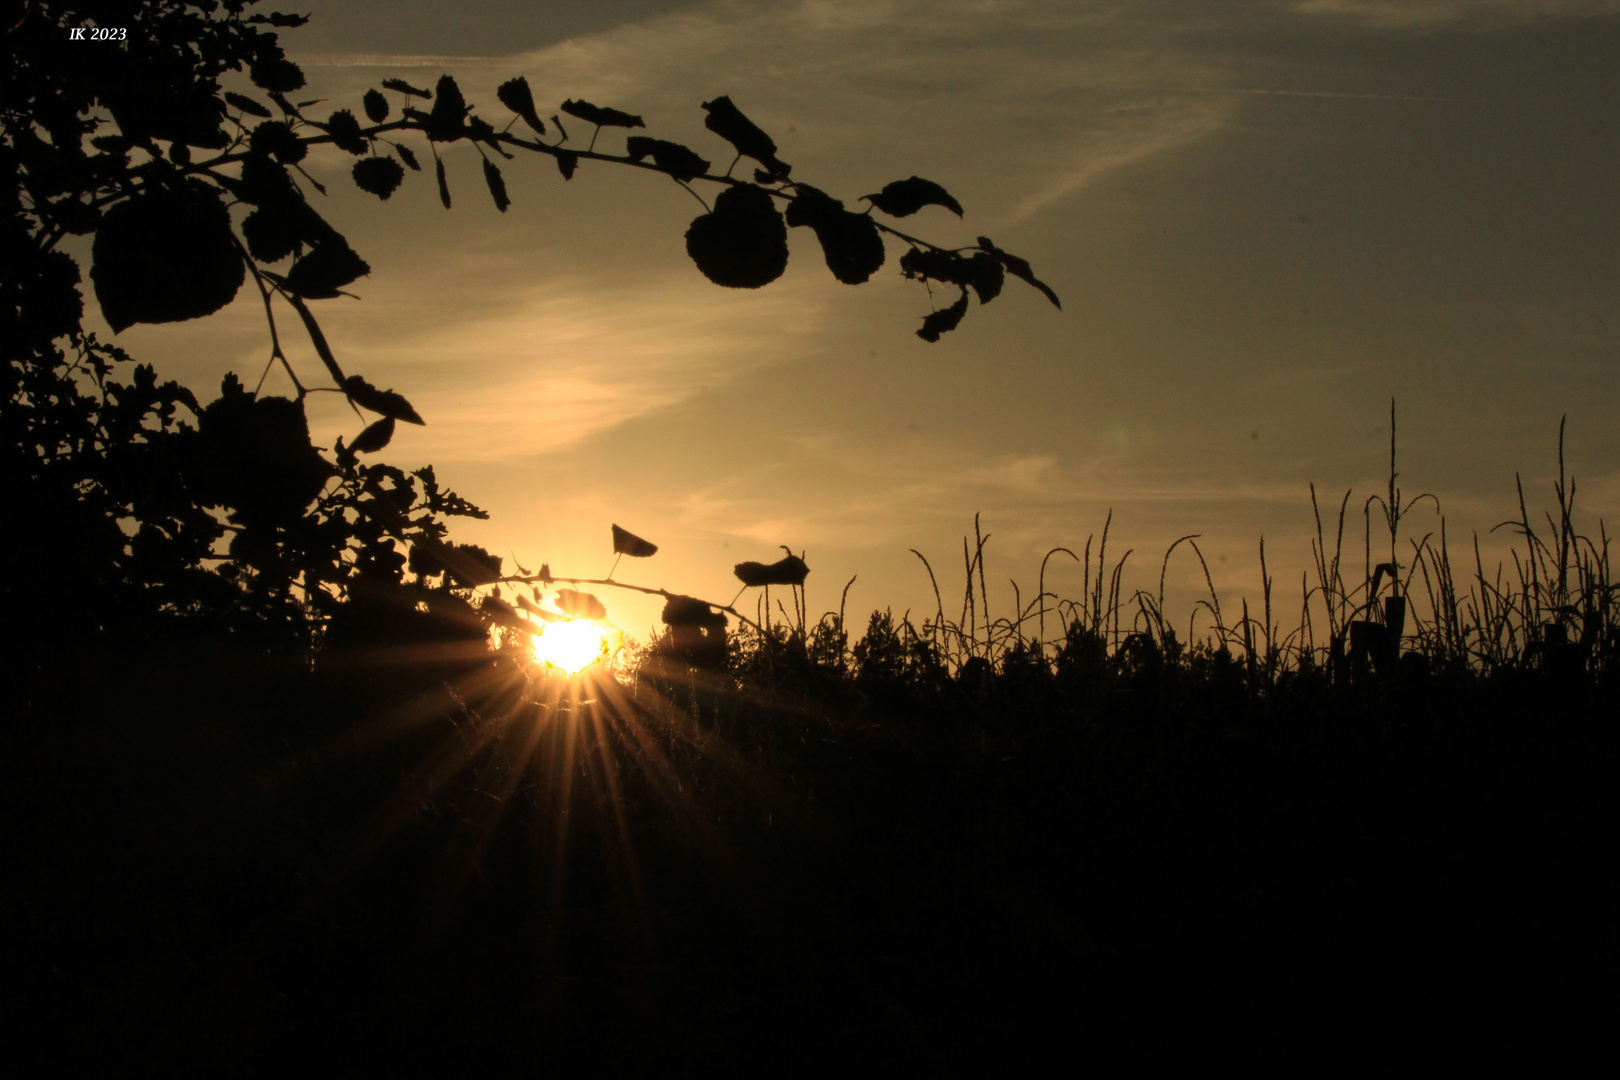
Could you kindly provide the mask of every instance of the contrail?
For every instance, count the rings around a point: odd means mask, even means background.
[[[476,65],[511,61],[511,57],[406,54],[398,55],[374,54],[306,54],[298,57],[298,63],[313,67],[375,67],[388,68],[411,67],[438,67]]]
[[[1229,88],[1178,86],[1153,86],[1109,84],[1109,89],[1156,91],[1171,93],[1190,93],[1305,97],[1424,102],[1471,103],[1477,100],[1447,97],[1305,90],[1286,90],[1255,88]]]

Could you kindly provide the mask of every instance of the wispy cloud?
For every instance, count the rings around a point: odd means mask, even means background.
[[[345,360],[354,371],[391,370],[418,387],[411,400],[429,421],[428,429],[412,433],[410,452],[443,461],[495,461],[525,459],[565,449],[640,416],[670,408],[699,393],[718,390],[748,372],[778,361],[814,330],[821,317],[819,303],[788,286],[717,303],[711,285],[694,275],[685,275],[613,289],[592,288],[566,278],[553,278],[517,291],[494,312],[475,320],[410,324],[355,338]]]
[[[841,432],[827,431],[795,435],[786,451],[777,451],[679,498],[673,508],[687,534],[741,537],[771,544],[787,542],[855,550],[907,545],[907,538],[944,526],[957,528],[965,506],[984,510],[1007,542],[1033,546],[1072,533],[1076,522],[1103,518],[1110,506],[1133,505],[1137,519],[1224,516],[1237,506],[1298,506],[1303,491],[1296,483],[1183,475],[1157,477],[1130,462],[1130,455],[1106,449],[1082,457],[1036,449],[990,454],[940,437],[879,437],[878,442]]]

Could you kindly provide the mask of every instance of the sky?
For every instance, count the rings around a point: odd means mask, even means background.
[[[1585,525],[1620,512],[1620,0],[1193,0],[1147,4],[1069,0],[775,0],[435,3],[310,0],[311,24],[282,36],[316,96],[357,109],[362,92],[393,75],[424,86],[449,72],[484,117],[505,122],[494,87],[524,74],[547,117],[568,97],[643,114],[651,135],[686,143],[724,168],[730,148],[704,129],[700,103],[724,93],[774,138],[795,176],[848,202],[915,173],[944,185],[966,208],[963,221],[935,206],[896,225],[939,244],[969,245],[981,234],[1028,260],[1064,300],[1061,312],[1018,282],[933,346],[914,336],[930,299],[898,274],[899,245],[868,285],[833,280],[808,229],[793,230],[787,274],[760,291],[713,286],[685,257],[683,232],[701,209],[686,190],[659,176],[588,162],[566,183],[542,156],[503,163],[513,207],[498,214],[465,142],[446,152],[455,208],[445,213],[425,173],[382,204],[344,179],[352,159],[328,147],[305,164],[332,192],[321,206],[373,268],[353,299],[322,302],[316,311],[346,370],[407,395],[428,425],[402,429],[383,457],[406,467],[432,462],[441,480],[492,513],[454,533],[532,569],[597,578],[611,566],[610,522],[660,543],[658,556],[620,565],[617,578],[726,602],[738,591],[731,564],[805,553],[811,616],[836,608],[847,580],[852,629],[875,607],[933,615],[934,592],[913,548],[931,559],[953,618],[962,600],[962,538],[981,514],[995,615],[1034,595],[1043,554],[1060,544],[1079,551],[1113,513],[1109,563],[1130,548],[1126,587],[1156,591],[1165,548],[1196,533],[1224,605],[1260,597],[1260,538],[1285,611],[1296,611],[1312,533],[1310,483],[1332,514],[1350,489],[1355,565],[1361,565],[1361,502],[1387,482],[1390,399],[1397,403],[1401,488],[1438,496],[1454,549],[1517,512],[1516,473],[1533,512],[1550,506],[1561,417]],[[211,389],[228,369],[256,381],[269,353],[261,309],[250,291],[205,321],[127,329],[118,342],[168,376]],[[1184,547],[1166,570],[1168,612],[1183,626],[1205,585]],[[310,416],[318,442],[359,429],[336,395],[315,395]],[[605,590],[612,618],[636,633],[652,627],[659,603]],[[1079,568],[1061,556],[1048,569],[1048,589],[1078,596]],[[1403,537],[1440,527],[1427,502],[1408,517]],[[311,382],[320,370],[309,349],[293,354]]]

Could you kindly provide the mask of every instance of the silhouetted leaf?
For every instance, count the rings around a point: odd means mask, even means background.
[[[419,573],[436,573],[442,570],[448,572],[454,582],[464,588],[472,588],[496,583],[500,579],[502,559],[473,544],[447,544],[425,537],[412,537],[413,552],[410,565]],[[430,570],[422,570],[417,567],[435,567]],[[414,549],[420,549],[420,557]]]
[[[278,262],[293,254],[298,248],[301,238],[299,230],[288,215],[268,209],[256,209],[242,221],[241,231],[251,254],[256,260],[266,263]]]
[[[565,100],[561,106],[563,112],[599,126],[607,126],[631,128],[645,127],[642,117],[611,108],[598,106],[584,100]]]
[[[576,618],[591,619],[605,619],[607,615],[606,609],[595,595],[567,589],[559,589],[554,602],[559,609]]]
[[[787,224],[794,227],[811,226],[844,212],[843,202],[808,184],[800,183],[794,186],[795,196],[788,202],[785,212]]]
[[[97,149],[109,154],[125,154],[134,145],[132,140],[122,134],[110,134],[95,137],[90,140],[91,145]]]
[[[420,171],[420,165],[414,153],[408,147],[401,144],[395,144],[394,149],[406,166],[415,171]]]
[[[270,118],[272,114],[269,109],[250,98],[238,93],[227,91],[224,95],[225,100],[240,111],[247,114],[263,118]]]
[[[926,205],[941,205],[960,218],[964,213],[959,203],[938,184],[915,176],[906,180],[891,182],[884,187],[880,193],[865,196],[875,207],[892,216],[903,217],[911,215]]]
[[[484,519],[489,518],[489,514],[452,491],[440,488],[432,466],[424,466],[410,474],[422,482],[424,504],[430,513]]]
[[[510,205],[510,201],[503,178],[498,167],[486,157],[483,161],[483,170],[486,183],[497,208],[500,212],[504,213]]]
[[[527,598],[518,593],[515,598],[518,607],[524,611],[550,621],[555,621],[558,617],[553,613],[546,611]]]
[[[728,621],[724,613],[714,610],[710,604],[689,596],[672,596],[666,602],[661,615],[662,622],[670,626],[696,626],[710,628],[725,628]]]
[[[16,303],[28,313],[23,325],[8,320],[7,332],[19,331],[5,340],[5,348],[22,348],[26,339],[35,342],[42,348],[54,338],[73,332],[83,318],[83,301],[77,286],[81,279],[79,266],[71,256],[59,250],[44,253],[37,257],[31,272],[17,273],[8,266],[7,303]]]
[[[302,298],[297,293],[290,290],[286,279],[267,271],[261,271],[263,275],[279,284],[288,291],[286,298],[300,316],[315,349],[337,385],[343,386],[346,379],[317,321]]]
[[[393,417],[385,417],[368,426],[358,435],[350,445],[351,450],[358,453],[372,453],[382,449],[391,441],[395,430],[396,423]]]
[[[288,175],[287,170],[269,158],[252,155],[243,164],[241,178],[230,189],[238,198],[261,209],[249,218],[256,221],[251,235],[244,222],[244,234],[268,251],[278,251],[282,259],[300,242],[312,244],[342,239],[305,200]],[[277,261],[265,254],[264,261]]]
[[[967,311],[968,303],[968,291],[964,287],[958,301],[947,308],[936,311],[925,317],[922,328],[917,331],[917,335],[924,340],[933,343],[938,341],[941,334],[955,329]]]
[[[403,396],[391,390],[380,390],[358,375],[346,378],[342,385],[346,394],[355,404],[384,416],[420,425],[424,424],[423,420]]]
[[[378,90],[373,89],[367,91],[363,97],[363,106],[368,117],[373,123],[383,123],[387,118],[391,109],[387,100]]]
[[[912,280],[931,279],[952,284],[967,285],[974,281],[980,271],[972,261],[956,252],[933,248],[911,248],[900,259],[902,274]]]
[[[512,155],[503,150],[498,144],[496,132],[490,124],[477,116],[469,116],[467,123],[467,132],[469,137],[476,141],[483,142],[507,159],[512,159]]]
[[[228,180],[222,180],[239,199],[260,206],[300,200],[300,195],[285,168],[271,157],[253,154],[243,160],[240,177],[233,187]]]
[[[633,160],[640,161],[650,154],[656,166],[680,180],[689,181],[706,173],[712,164],[682,144],[643,136],[631,136],[626,141],[627,153]]]
[[[228,110],[215,84],[186,75],[172,74],[165,64],[149,62],[150,52],[136,59],[136,48],[97,51],[95,58],[83,57],[82,66],[91,83],[103,86],[101,102],[112,114],[121,133],[143,146],[154,139],[222,149],[230,140],[221,126]],[[73,82],[53,82],[25,111],[47,128],[56,127],[53,143],[64,150],[78,145],[80,131],[75,121],[71,135],[62,123],[78,106],[68,105],[76,93]],[[28,155],[32,131],[28,123],[9,122],[6,131],[14,149]],[[8,57],[21,42],[7,37]],[[67,109],[58,120],[49,119],[53,111]],[[59,102],[50,103],[55,94],[65,95]],[[41,192],[46,195],[57,194],[59,190]],[[21,130],[31,134],[19,136]]]
[[[446,142],[460,139],[465,133],[464,121],[468,108],[456,82],[450,75],[444,75],[439,79],[433,107],[427,119],[427,135],[430,141]]]
[[[295,522],[320,493],[333,470],[312,445],[302,403],[279,397],[250,395],[234,376],[226,376],[220,397],[203,410],[199,419],[200,446],[197,496],[203,505],[224,505],[235,509],[234,518],[252,528],[270,528]]]
[[[268,121],[255,126],[249,136],[249,148],[256,153],[270,156],[284,164],[293,164],[303,160],[307,153],[307,147],[284,121]]]
[[[465,589],[493,584],[501,578],[501,558],[474,544],[446,544],[427,537],[413,536],[411,540],[412,548],[409,565],[413,571],[428,576],[448,572],[453,583]]]
[[[436,558],[435,545],[425,538],[413,537],[411,541],[407,565],[409,570],[424,577],[438,576],[446,571],[441,559]]]
[[[293,28],[305,25],[310,20],[307,15],[286,14],[278,12],[274,12],[267,15],[255,14],[247,17],[244,21],[251,24],[266,24],[286,28]]]
[[[341,110],[331,114],[325,126],[334,144],[339,148],[355,155],[365,154],[368,144],[362,134],[357,120],[349,110]]]
[[[705,126],[732,144],[740,154],[753,158],[769,168],[773,176],[787,176],[792,168],[775,157],[777,148],[773,140],[744,115],[726,95],[701,104],[708,115],[705,120]]]
[[[847,211],[841,202],[808,185],[799,184],[795,198],[788,204],[785,217],[790,226],[810,226],[822,247],[827,265],[837,279],[847,284],[865,283],[885,261],[885,250],[878,229],[868,216]]]
[[[284,114],[302,118],[299,110],[280,93],[275,91],[270,91],[266,94],[272,101]]]
[[[485,596],[481,602],[479,610],[497,624],[517,629],[529,629],[530,625],[516,611],[511,605],[495,596]]]
[[[232,237],[230,217],[216,189],[193,180],[176,188],[151,190],[118,203],[105,213],[93,243],[91,277],[105,317],[116,333],[137,322],[154,323],[180,321],[210,314],[228,304],[244,281],[244,263]]]
[[[287,287],[301,297],[312,299],[332,298],[338,295],[341,288],[370,273],[370,266],[341,239],[317,244],[296,262],[286,276]]]
[[[526,78],[520,76],[501,85],[497,90],[497,97],[506,107],[519,116],[538,134],[545,135],[545,128],[537,114],[532,93]]]
[[[261,88],[275,94],[285,94],[302,88],[305,84],[304,74],[297,65],[280,55],[265,55],[250,66],[249,75],[252,82]]]
[[[999,260],[989,253],[980,251],[969,260],[975,271],[970,284],[977,294],[981,304],[988,303],[1001,293],[1004,282],[1003,268]]]
[[[791,554],[771,565],[750,561],[737,564],[734,568],[735,575],[748,587],[776,585],[802,586],[810,569],[803,560]]]
[[[1061,302],[1053,290],[1035,277],[1029,264],[1026,260],[1012,255],[998,248],[986,237],[977,237],[980,248],[992,255],[1005,267],[1006,271],[1023,280],[1043,293],[1049,301],[1061,310]]]
[[[716,198],[714,211],[694,219],[686,234],[686,244],[689,255],[706,277],[720,285],[736,288],[757,288],[776,280],[784,272],[788,257],[786,226],[770,195],[761,188],[750,185],[738,185],[725,190]]]
[[[441,202],[446,210],[451,209],[451,198],[447,183],[446,173],[442,158],[435,157],[437,183]]]
[[[565,180],[570,180],[576,171],[579,159],[577,153],[565,150],[557,150],[555,155],[559,171]]]
[[[650,557],[657,552],[658,546],[614,524],[612,526],[613,550],[617,553],[637,558]]]
[[[374,156],[363,158],[355,164],[352,171],[353,178],[358,187],[386,201],[402,182],[404,170],[401,165],[390,157]]]
[[[412,96],[430,99],[434,96],[430,90],[417,88],[399,78],[389,78],[382,81],[382,87]]]
[[[45,209],[45,215],[65,232],[74,235],[86,235],[95,231],[103,215],[100,209],[79,201],[75,197],[48,204]]]

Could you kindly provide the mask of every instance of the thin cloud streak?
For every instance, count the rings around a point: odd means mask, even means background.
[[[638,417],[679,405],[698,393],[721,389],[737,378],[791,354],[797,342],[814,333],[822,317],[818,301],[788,286],[729,305],[714,303],[709,283],[684,276],[632,289],[590,290],[569,279],[552,279],[511,300],[500,314],[477,321],[447,323],[430,332],[385,333],[356,341],[348,353],[356,370],[374,370],[386,364],[421,384],[426,373],[432,380],[411,398],[430,425],[412,436],[410,452],[441,461],[510,462],[562,451]]]
[[[1185,103],[1176,115],[1152,126],[1128,125],[1095,141],[1087,140],[1075,152],[1076,164],[1026,199],[1001,221],[1009,225],[1020,224],[1051,206],[1077,193],[1106,174],[1181,148],[1214,135],[1230,120],[1233,110],[1227,106],[1200,107],[1194,103]]]
[[[315,68],[334,68],[481,67],[510,62],[510,57],[409,54],[371,54],[367,53],[330,54],[299,54],[300,65]]]
[[[686,532],[853,549],[893,546],[944,524],[955,528],[965,503],[984,510],[1003,532],[1011,519],[1026,519],[1021,538],[1033,543],[1060,530],[1056,523],[1103,515],[1112,506],[1154,507],[1190,518],[1218,509],[1262,504],[1295,507],[1308,497],[1308,488],[1295,483],[1183,477],[1160,481],[1124,469],[1126,454],[1095,453],[1081,458],[1036,450],[986,455],[939,438],[912,438],[874,446],[828,431],[794,437],[789,448],[750,468],[740,469],[677,500],[680,524]],[[794,485],[796,512],[783,514],[783,501],[773,494]]]
[[[1473,103],[1478,99],[1434,96],[1326,91],[1228,87],[1119,85],[1113,89],[1176,93],[1237,95],[1244,96],[1264,96],[1393,101],[1456,103]]]
[[[716,93],[712,72],[729,68],[725,89],[781,140],[797,127],[797,154],[848,169],[863,162],[880,167],[885,157],[949,151],[969,129],[990,146],[970,161],[950,155],[964,191],[982,189],[1004,204],[980,207],[981,222],[1017,223],[1103,174],[1182,147],[1223,127],[1233,110],[1203,98],[1228,75],[1177,51],[1172,41],[1117,17],[1124,8],[1105,4],[1080,13],[1060,4],[900,3],[877,5],[825,1],[793,5],[719,4],[563,43],[513,61],[543,100],[572,93],[597,94],[653,115],[663,109],[691,110],[691,103]],[[1142,82],[1203,84],[1195,98],[1166,100],[1162,84],[1136,91],[1119,88]],[[1008,192],[1008,179],[1035,178],[1038,188],[1021,198]],[[772,63],[736,66],[738,56],[771,57]],[[781,69],[797,73],[791,82],[778,77]]]
[[[1238,105],[1201,94],[1154,101],[1164,90],[1095,92],[1128,80],[1218,83],[1219,71],[1161,48],[1118,51],[1107,35],[1139,32],[1113,20],[1117,5],[1075,14],[1056,4],[811,2],[798,4],[718,3],[563,42],[524,56],[457,58],[425,54],[316,56],[331,81],[357,93],[371,68],[504,65],[499,75],[527,74],[541,103],[578,95],[644,112],[663,135],[686,137],[656,116],[683,115],[696,127],[697,103],[717,92],[713,72],[727,71],[725,90],[743,96],[756,119],[851,184],[892,178],[844,152],[846,144],[898,144],[897,159],[925,139],[949,147],[946,130],[976,129],[992,141],[990,152],[952,161],[952,187],[999,199],[957,230],[1018,226],[1107,174],[1219,132]],[[697,274],[671,244],[657,262],[639,269],[659,284],[599,292],[571,276],[548,273],[542,260],[493,262],[481,271],[438,258],[392,274],[391,291],[405,303],[373,296],[366,312],[347,315],[367,333],[344,335],[345,365],[375,378],[393,372],[431,425],[410,433],[409,452],[447,461],[516,460],[565,450],[634,418],[678,407],[702,385],[717,387],[786,356],[813,331],[828,290],[806,290],[791,277],[743,303],[732,303]],[[349,161],[333,149],[310,162],[340,183]],[[938,130],[918,135],[911,119],[920,108]],[[473,100],[485,100],[480,76],[463,82]],[[712,156],[712,137],[704,131],[690,142]],[[1021,185],[1036,189],[1009,205]],[[493,231],[493,222],[460,227]],[[737,57],[772,58],[738,65]]]

